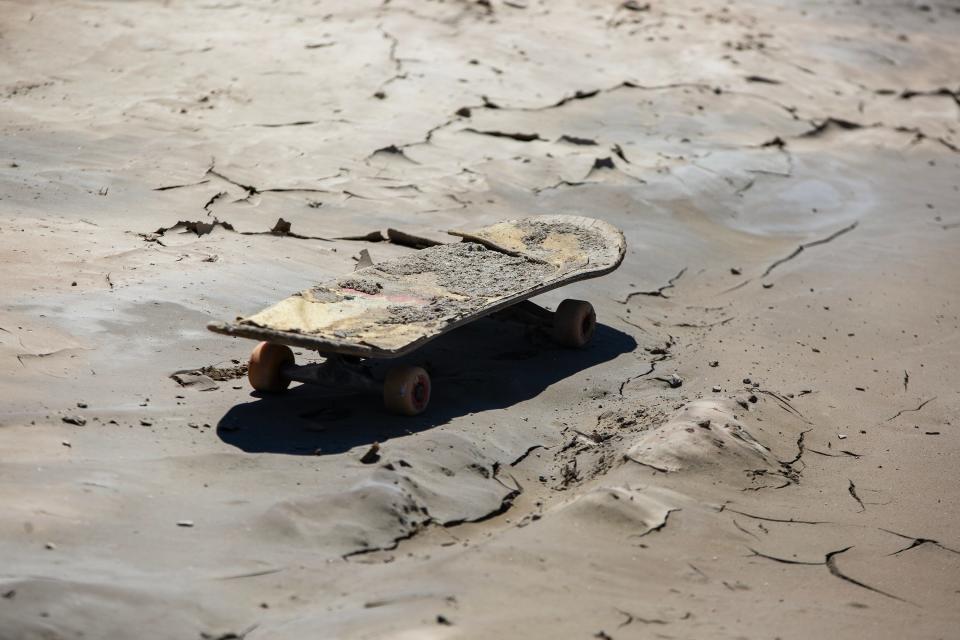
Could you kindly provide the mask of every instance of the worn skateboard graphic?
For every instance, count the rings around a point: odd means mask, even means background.
[[[216,322],[207,325],[212,332],[264,341],[252,353],[249,371],[250,382],[260,391],[281,391],[293,380],[326,384],[332,372],[336,385],[343,387],[348,369],[356,369],[358,358],[387,359],[410,353],[428,341],[480,317],[507,310],[531,320],[551,326],[554,337],[562,344],[579,348],[590,339],[596,320],[590,303],[566,299],[553,314],[525,300],[570,282],[601,276],[617,268],[625,255],[625,241],[620,230],[602,221],[578,216],[551,215],[510,220],[472,231],[449,231],[462,241],[429,247],[402,257],[359,268],[353,273],[324,282],[291,296],[255,314],[230,323]],[[385,400],[389,409],[411,415],[423,411],[429,398],[429,376],[420,367],[399,367],[386,375]],[[289,346],[304,347],[328,356],[328,364],[296,367]],[[396,380],[406,384],[406,400],[414,399],[411,390],[419,386],[423,401],[397,405],[386,396]],[[313,369],[327,365],[322,376]]]

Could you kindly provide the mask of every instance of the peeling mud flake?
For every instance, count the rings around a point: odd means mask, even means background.
[[[219,388],[210,376],[199,373],[199,369],[190,371],[183,371],[172,374],[170,377],[182,387],[189,388],[201,391],[211,391]]]
[[[559,142],[563,142],[579,146],[596,146],[598,143],[594,139],[575,136],[572,135],[562,134],[558,140]]]
[[[235,360],[229,365],[223,366],[209,365],[194,369],[181,370],[173,373],[170,377],[180,385],[184,387],[193,387],[203,391],[217,389],[215,382],[223,382],[242,378],[247,375],[247,364]]]
[[[193,221],[179,221],[174,225],[157,229],[152,235],[158,236],[162,236],[171,231],[180,231],[183,233],[192,233],[198,236],[202,236],[211,233],[216,227],[220,227],[228,231],[235,231],[234,227],[229,222],[220,221],[214,218],[212,222],[202,221],[203,220]]]
[[[207,366],[201,367],[198,371],[200,374],[205,375],[216,381],[225,381],[243,378],[247,375],[247,364],[234,361],[231,366]]]
[[[479,130],[467,127],[463,130],[475,134],[494,137],[511,139],[517,141],[522,142],[545,141],[538,133],[509,132],[492,130]]]

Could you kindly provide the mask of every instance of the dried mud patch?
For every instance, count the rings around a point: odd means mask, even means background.
[[[577,497],[560,507],[561,512],[577,521],[594,523],[603,522],[604,526],[615,531],[628,532],[632,537],[645,535],[666,525],[670,513],[678,509],[661,496],[635,488],[619,486],[617,487],[599,487]]]
[[[214,608],[211,602],[201,603],[170,585],[132,586],[119,583],[115,576],[99,575],[93,570],[83,580],[34,576],[0,581],[0,591],[3,595],[0,623],[3,638],[77,638],[84,637],[117,638],[130,636],[132,620],[163,619],[163,630],[153,629],[153,638],[197,637],[197,627],[203,628],[214,616],[210,610]],[[217,633],[215,637],[240,637]]]
[[[248,365],[235,360],[231,366],[205,366],[195,371],[201,375],[205,375],[216,381],[226,381],[243,378],[247,375]]]
[[[372,272],[378,271],[391,276],[406,276],[433,273],[438,284],[452,293],[470,297],[494,298],[536,286],[544,280],[553,269],[548,265],[539,263],[524,257],[508,255],[488,249],[482,245],[470,242],[439,246],[399,259],[382,263],[370,268]]]
[[[406,305],[391,305],[387,309],[389,315],[380,322],[383,324],[409,324],[431,322],[454,316],[468,316],[483,307],[483,302],[475,300],[459,300],[438,296],[431,299],[427,305],[421,307]]]
[[[625,448],[640,434],[654,428],[663,421],[665,414],[657,408],[648,406],[610,408],[596,417],[596,426],[588,431],[573,429],[567,430],[565,443],[554,452],[552,473],[541,477],[541,481],[549,483],[554,490],[562,491],[567,490],[604,475],[623,461]]]
[[[280,501],[268,507],[254,526],[255,534],[268,540],[310,544],[317,552],[348,556],[395,548],[400,541],[412,537],[427,526],[452,526],[466,522],[480,521],[507,510],[521,490],[511,478],[500,478],[500,463],[481,451],[468,440],[453,434],[439,434],[429,447],[410,447],[401,442],[378,446],[375,466],[349,489]]]
[[[771,451],[752,436],[734,412],[735,402],[730,400],[703,400],[692,401],[675,412],[659,427],[643,434],[626,452],[627,459],[662,472],[675,472],[717,468],[724,469],[741,478],[745,470],[754,477],[774,473],[788,474],[787,466],[776,458]]]
[[[580,249],[586,253],[591,254],[602,252],[607,248],[609,243],[605,242],[604,236],[597,231],[578,225],[567,223],[547,223],[534,220],[524,220],[519,227],[526,233],[521,240],[530,252],[542,251],[543,244],[551,234],[570,235],[576,237]]]
[[[237,360],[233,360],[229,366],[209,365],[194,369],[187,369],[174,372],[170,377],[182,387],[205,391],[213,390],[217,388],[216,382],[225,382],[243,378],[247,376],[248,365]]]

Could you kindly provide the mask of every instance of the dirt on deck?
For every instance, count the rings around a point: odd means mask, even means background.
[[[566,283],[607,273],[619,266],[625,251],[624,235],[607,223],[585,217],[552,215],[502,222],[470,232],[453,232],[464,237],[463,241],[429,246],[403,256],[358,268],[352,275],[316,285],[232,325],[211,325],[214,331],[310,347],[321,352],[386,357],[437,336],[472,317],[501,308]]]

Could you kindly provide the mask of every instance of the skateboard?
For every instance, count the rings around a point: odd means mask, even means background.
[[[382,381],[373,375],[367,361],[396,358],[410,353],[431,340],[479,318],[495,314],[546,327],[560,345],[579,349],[589,342],[597,322],[591,303],[567,298],[551,313],[528,299],[574,281],[598,277],[618,268],[627,249],[622,232],[604,221],[579,216],[547,215],[505,221],[472,231],[448,231],[461,241],[432,246],[377,264],[362,259],[353,273],[332,279],[295,294],[255,314],[229,322],[211,322],[207,328],[213,332],[259,340],[251,355],[247,375],[253,388],[264,393],[282,392],[294,381],[354,392],[382,391],[385,407],[395,414],[416,415],[426,410],[431,394],[430,376],[423,367],[406,365],[390,367]],[[321,363],[296,365],[291,346],[318,351],[325,359]]]

